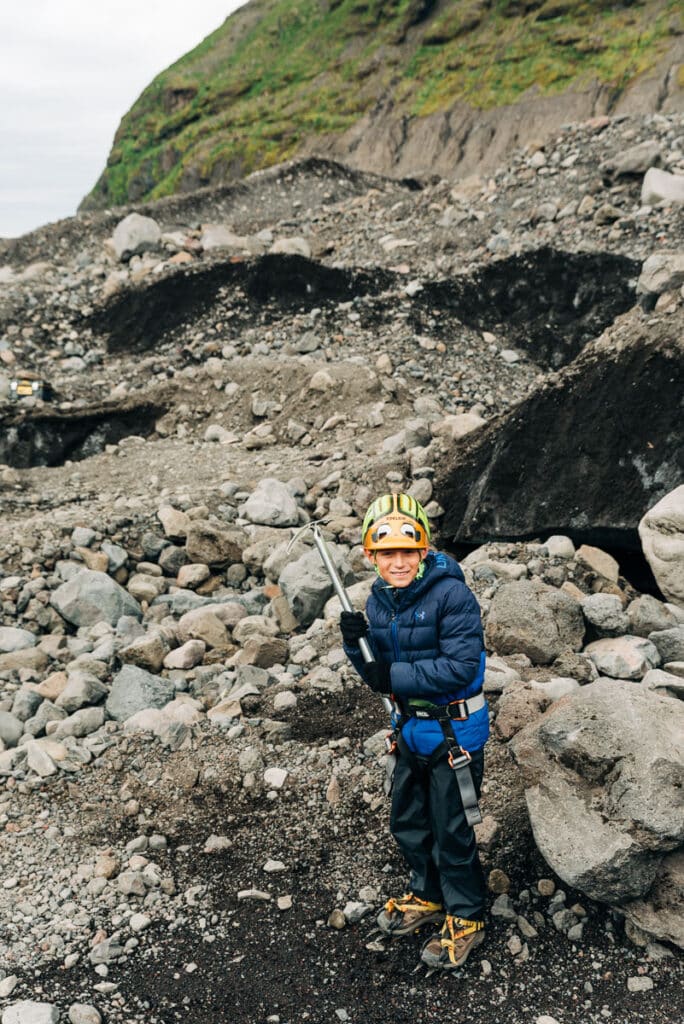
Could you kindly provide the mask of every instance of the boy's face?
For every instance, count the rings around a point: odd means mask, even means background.
[[[415,579],[421,562],[427,553],[427,549],[386,549],[366,553],[366,557],[370,563],[377,567],[380,577],[392,587],[405,588]]]

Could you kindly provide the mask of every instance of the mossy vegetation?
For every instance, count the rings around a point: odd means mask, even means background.
[[[230,179],[291,157],[308,136],[345,132],[387,92],[409,115],[422,116],[447,108],[460,100],[482,109],[513,103],[531,87],[547,95],[597,79],[620,90],[653,66],[671,43],[672,22],[680,8],[678,0],[455,0],[252,0],[180,61],[156,77],[121,122],[105,171],[84,206],[95,206],[163,196],[182,189]]]

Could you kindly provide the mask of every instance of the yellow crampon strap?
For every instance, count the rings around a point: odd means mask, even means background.
[[[434,912],[443,909],[441,904],[423,900],[410,893],[398,899],[390,898],[385,905],[386,913],[390,914],[396,911],[403,913],[413,910],[414,911]]]
[[[484,929],[484,922],[480,921],[473,921],[461,918],[455,915],[447,915],[442,929],[441,942],[442,948],[446,949],[452,963],[456,962],[455,949],[455,943],[459,940]]]

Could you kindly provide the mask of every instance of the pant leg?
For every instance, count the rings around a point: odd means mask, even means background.
[[[437,868],[441,890],[447,912],[472,920],[481,920],[484,916],[486,896],[485,882],[477,848],[474,831],[466,822],[455,773],[448,763],[447,756],[442,756],[435,762],[430,773],[430,791],[429,795],[431,831],[434,838],[432,858]],[[471,770],[476,791],[479,798],[484,766],[484,751],[472,752]]]
[[[411,870],[410,881],[410,890],[420,898],[441,903],[442,899],[437,868],[433,860],[434,841],[429,804],[430,792],[430,777],[426,767],[421,769],[418,759],[410,759],[398,752],[393,787],[390,820],[390,830]]]

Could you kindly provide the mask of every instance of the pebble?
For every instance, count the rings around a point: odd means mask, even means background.
[[[627,979],[627,987],[630,992],[642,992],[651,990],[655,986],[652,978],[645,976],[632,976]]]

